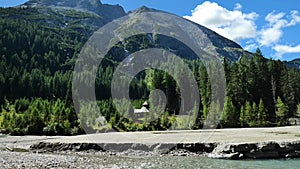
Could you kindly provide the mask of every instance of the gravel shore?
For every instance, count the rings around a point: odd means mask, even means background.
[[[220,129],[189,131],[140,132],[120,133],[104,133],[76,136],[14,136],[0,135],[0,168],[132,168],[129,166],[151,166],[151,164],[146,164],[135,161],[127,163],[115,161],[123,157],[156,156],[206,156],[214,158],[242,159],[245,158],[296,158],[300,157],[300,126],[292,127],[270,128],[234,129]],[[119,148],[114,150],[117,146]]]
[[[0,151],[0,168],[6,169],[15,168],[69,168],[87,168],[92,166],[95,165],[95,161],[91,158],[81,156],[73,154],[39,154],[26,152],[20,153],[22,152],[16,152]],[[97,159],[101,161],[101,158]],[[101,168],[101,166],[98,167]]]
[[[155,169],[160,168],[164,169],[169,168],[176,168],[181,169],[189,164],[181,166],[179,164],[183,165],[188,157],[181,157],[173,156],[175,157],[165,156],[116,156],[102,155],[97,153],[77,152],[50,153],[46,153],[40,154],[29,152],[18,152],[0,151],[0,168],[7,169],[46,169],[59,168],[66,169],[64,168],[73,169],[71,168],[78,169],[131,169],[150,168]],[[194,160],[199,160],[204,159],[200,157]],[[176,160],[176,163],[172,162],[172,160]],[[194,155],[190,158],[196,158]]]

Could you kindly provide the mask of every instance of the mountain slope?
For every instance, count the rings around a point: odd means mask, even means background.
[[[300,59],[294,59],[294,60],[287,62],[284,63],[289,67],[296,68],[300,68]]]
[[[124,9],[121,6],[117,5],[111,5],[103,4],[98,0],[31,0],[27,2],[22,6],[35,7],[43,7],[60,8],[67,9],[80,10],[86,12],[92,12],[104,18],[105,21],[110,21],[114,19],[125,15]]]
[[[30,22],[37,22],[47,27],[53,27],[58,30],[63,29],[68,29],[72,30],[74,34],[80,34],[84,35],[86,40],[95,31],[99,29],[102,26],[114,19],[121,17],[125,15],[123,8],[118,5],[109,5],[103,4],[98,0],[31,0],[14,9],[5,9],[0,11],[1,17],[14,19],[18,18]],[[220,57],[220,59],[225,58],[230,61],[233,62],[237,61],[242,56],[250,58],[252,54],[244,50],[236,43],[223,37],[201,25],[195,24],[199,27],[203,34],[199,48],[203,49],[203,53]],[[177,42],[167,37],[160,37],[158,41],[154,42],[154,46],[168,49],[184,58],[191,59],[197,58],[193,52],[188,49],[185,45]],[[128,13],[133,14],[138,17],[144,12],[163,12],[145,7],[142,7]],[[131,24],[135,24],[133,20]],[[123,50],[127,50],[125,46]],[[81,42],[85,44],[85,41]]]
[[[249,58],[253,55],[249,52],[245,51],[241,46],[234,42],[228,39],[205,27],[187,20],[187,22],[190,22],[198,26],[202,35],[200,40],[200,44],[199,48],[203,49],[204,53],[202,54],[210,54],[221,58],[225,58],[229,61],[233,62],[238,60],[241,56]],[[182,47],[182,45],[176,44],[173,39],[162,37],[158,45],[159,46],[170,49],[177,54],[181,55],[185,55],[184,58],[192,59],[198,57],[193,55],[193,53],[185,48],[187,47]],[[147,19],[143,17],[143,12],[160,12],[168,14],[167,12],[161,11],[143,6],[135,10],[129,12],[129,14],[134,15],[133,20],[127,23],[135,24],[137,19],[142,20],[140,21]],[[168,25],[168,19],[164,18],[157,18],[157,23],[162,27],[171,28],[175,25]],[[173,18],[169,18],[170,21]],[[168,15],[164,15],[164,17],[166,16]],[[174,14],[169,14],[172,15]]]

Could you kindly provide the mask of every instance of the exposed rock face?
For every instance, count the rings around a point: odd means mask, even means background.
[[[86,18],[85,21],[79,21],[84,25],[88,25],[92,27],[93,31],[97,30],[100,27],[112,20],[126,15],[125,11],[121,6],[117,5],[113,5],[103,4],[98,0],[30,0],[22,5],[24,6],[49,8],[78,10],[83,12],[87,12],[96,14],[100,18]],[[205,46],[199,46],[207,53],[217,56],[221,58],[225,58],[229,61],[235,62],[236,61],[243,56],[246,57],[252,57],[252,53],[246,51],[241,48],[241,46],[234,42],[219,35],[213,31],[202,26],[198,25],[203,33],[203,38],[201,40]],[[148,12],[154,12],[158,10],[148,8],[144,6],[136,10],[129,12],[130,13],[136,13],[137,16],[139,13]],[[299,60],[294,60],[296,61],[286,62],[287,66],[299,68],[300,67]],[[176,49],[180,53],[184,53],[189,56],[192,56],[189,59],[193,58],[192,54],[183,47],[180,47]],[[161,43],[170,44],[168,39],[164,39]],[[41,13],[50,13],[54,11],[47,12],[42,11]],[[47,25],[52,21],[47,21]],[[54,23],[58,25],[61,23]],[[62,13],[61,11],[58,13]]]
[[[71,22],[72,24],[75,19],[78,24],[91,28],[91,32],[98,30],[102,26],[111,21],[126,15],[124,9],[118,5],[113,5],[103,4],[98,0],[30,0],[22,5],[37,9],[38,13],[47,16],[53,15],[53,14],[57,15],[58,20],[53,19],[53,18],[37,20],[33,20],[33,22],[40,22],[48,26],[58,25],[59,27],[64,28],[66,23]],[[218,56],[221,61],[224,57],[229,61],[236,62],[241,56],[250,57],[252,56],[252,54],[242,49],[241,46],[234,42],[221,36],[209,29],[200,25],[193,23],[199,27],[202,34],[201,38],[196,40],[201,42],[200,49],[203,50],[203,56]],[[190,49],[171,38],[167,37],[160,37],[158,41],[155,42],[155,46],[168,49],[177,55],[187,59],[192,59],[199,58]],[[164,12],[142,6],[142,7],[128,13],[134,15],[133,20],[128,23],[134,25],[136,19],[143,20],[142,15],[145,12]],[[158,23],[163,26],[170,28],[173,28],[169,21],[164,18],[156,18]],[[85,16],[84,18],[76,18],[77,15],[72,16],[68,16],[70,10],[77,11],[79,16]],[[89,13],[86,17],[83,13]],[[63,23],[60,23],[62,19]]]
[[[31,151],[38,152],[48,152],[71,151],[86,151],[91,150],[103,152],[113,155],[128,154],[135,156],[136,155],[154,155],[165,154],[175,156],[180,156],[201,155],[206,154],[204,155],[211,158],[234,159],[265,159],[288,158],[300,158],[300,142],[284,143],[278,143],[274,142],[266,143],[261,143],[227,144],[205,143],[190,143],[168,144],[159,144],[125,143],[105,143],[101,144],[89,143],[50,143],[40,142],[42,143],[35,144],[30,147]],[[170,149],[168,148],[173,147]]]
[[[236,144],[218,145],[216,149],[210,154],[207,156],[214,158],[240,159],[266,159],[287,158],[296,158],[300,157],[300,152],[299,150],[300,142],[284,143],[268,142],[270,143],[260,143],[240,144]]]
[[[225,58],[229,61],[236,62],[240,57],[245,57],[249,58],[253,56],[251,53],[244,50],[241,46],[234,42],[226,38],[207,28],[198,24],[191,22],[200,28],[198,29],[202,34],[201,38],[196,40],[200,42],[199,48],[203,50],[203,55],[211,55],[219,57],[220,59]],[[180,56],[185,55],[184,58],[190,59],[199,58],[193,55],[195,54],[188,50],[186,46],[183,45],[176,42],[176,40],[165,37],[160,37],[158,42],[157,42],[159,46],[163,46],[163,48],[168,48],[172,50],[172,51]],[[161,11],[143,6],[133,11],[130,11],[129,14],[135,15],[130,23],[134,25],[136,20],[142,20],[146,19],[143,14],[145,12],[155,12],[168,13],[163,11]],[[165,15],[161,18],[157,18],[157,23],[162,27],[173,28],[174,25],[169,24],[173,18],[164,18],[168,15]],[[188,23],[192,21],[187,20]],[[176,30],[176,28],[173,29]]]
[[[108,21],[124,16],[126,14],[124,10],[121,6],[117,5],[111,5],[103,4],[98,0],[30,0],[24,4],[25,6],[36,7],[46,7],[63,8],[67,8],[79,10],[87,12],[92,12],[104,18]]]
[[[26,3],[25,4],[25,5],[38,6],[54,6],[59,7],[57,6],[63,7],[67,7],[79,9],[92,10],[100,7],[103,4],[98,0],[31,0]]]

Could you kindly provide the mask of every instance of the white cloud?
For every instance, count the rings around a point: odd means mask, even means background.
[[[283,34],[282,28],[286,27],[288,23],[288,21],[282,18],[285,16],[285,13],[277,13],[277,14],[273,11],[266,16],[265,19],[268,23],[268,24],[267,28],[262,29],[259,33],[260,37],[259,38],[259,42],[261,46],[270,46],[273,44],[278,42],[282,36]]]
[[[281,13],[276,13],[273,11],[266,16],[265,19],[268,23],[269,24],[258,33],[259,34],[258,43],[262,46],[270,47],[277,53],[275,54],[278,59],[281,59],[283,54],[292,53],[300,53],[300,45],[293,45],[295,46],[289,45],[281,45],[279,44],[284,34],[284,28],[285,28],[297,25],[300,21],[300,17],[298,13],[298,11],[291,11],[289,16],[287,14],[280,12]]]
[[[242,5],[238,3],[236,3],[235,6],[234,10],[241,10],[242,9]]]
[[[282,59],[282,57],[284,54],[299,53],[300,53],[300,44],[298,45],[293,46],[291,45],[276,45],[273,47],[271,48],[276,51],[275,58],[278,59]]]
[[[258,47],[258,45],[256,44],[254,40],[250,40],[246,42],[246,46],[244,48],[245,50],[250,51],[255,51]]]
[[[300,23],[300,16],[298,15],[298,11],[291,11],[291,12],[290,16],[286,16],[286,14],[281,12],[280,13],[276,13],[273,11],[266,16],[265,19],[268,23],[268,26],[260,31],[259,32],[260,37],[259,38],[258,42],[259,42],[261,46],[267,46],[267,47],[276,45],[282,37],[283,35],[283,28],[284,28],[296,25],[296,24]],[[290,17],[291,18],[289,22],[286,17]]]
[[[282,22],[280,23],[285,22],[287,21],[281,19],[285,16],[285,13],[281,12],[276,14],[274,11],[270,13],[265,17],[265,20],[269,22],[271,26],[272,25],[278,23],[278,21],[280,21]]]
[[[215,2],[205,1],[205,2],[197,6],[192,12],[191,16],[183,16],[185,18],[202,25],[212,30],[225,37],[234,41],[238,42],[242,40],[247,41],[244,45],[244,49],[251,51],[255,51],[259,47],[265,47],[272,50],[277,58],[281,58],[284,54],[291,53],[300,53],[300,45],[291,45],[289,44],[283,45],[279,44],[284,41],[284,34],[285,28],[294,26],[300,23],[300,16],[298,11],[294,10],[287,13],[273,11],[268,14],[264,17],[265,22],[258,26],[255,22],[259,15],[255,12],[246,13],[242,11],[242,4],[236,3],[233,10],[226,9]]]
[[[287,25],[289,26],[293,26],[299,23],[300,23],[300,19],[299,12],[294,10],[292,11],[291,12],[291,18],[292,18],[289,24]]]
[[[274,43],[277,43],[281,37],[282,37],[283,33],[281,29],[272,27],[272,28],[265,29],[263,30],[259,33],[260,35],[259,42],[261,46],[271,46],[273,42]]]
[[[195,8],[192,12],[192,16],[185,16],[183,17],[192,21],[207,27],[210,29],[227,38],[237,42],[244,39],[256,37],[256,26],[254,21],[259,16],[255,12],[249,13],[243,13],[241,10],[243,5],[237,4],[235,5],[235,9],[231,11],[221,6],[214,2],[206,1]]]
[[[300,45],[293,46],[287,45],[277,45],[274,47],[272,48],[277,52],[281,54],[290,53],[300,53]]]

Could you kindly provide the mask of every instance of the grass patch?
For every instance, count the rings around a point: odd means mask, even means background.
[[[300,134],[295,134],[295,137],[300,137]]]

